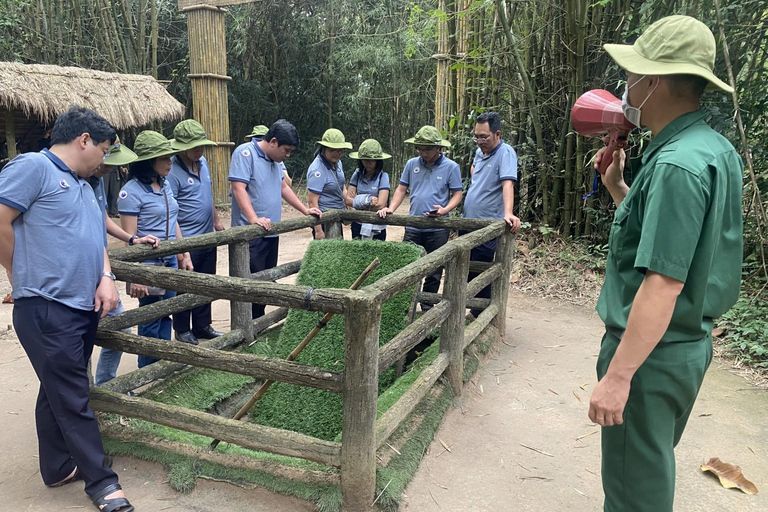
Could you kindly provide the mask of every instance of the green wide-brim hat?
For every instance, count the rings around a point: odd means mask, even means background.
[[[422,146],[437,146],[447,148],[452,147],[452,144],[447,140],[442,138],[442,136],[436,127],[427,125],[420,128],[414,137],[404,141],[404,143]]]
[[[134,144],[134,151],[137,156],[136,161],[141,161],[174,155],[179,153],[184,150],[174,146],[171,141],[158,132],[150,130],[145,130],[138,135]]]
[[[315,143],[332,149],[353,149],[352,143],[346,142],[344,134],[340,130],[331,128],[325,131],[320,141]]]
[[[705,24],[689,16],[674,15],[663,18],[649,26],[633,45],[607,44],[603,45],[606,51],[620,67],[634,74],[643,75],[668,75],[683,74],[700,76],[710,82],[706,89],[718,88],[728,92],[733,92],[733,88],[715,76],[713,72],[716,54],[716,42],[713,34]]]
[[[244,140],[247,141],[251,140],[254,137],[263,137],[268,133],[269,129],[266,125],[257,125],[253,127],[253,128],[251,133],[245,136]]]
[[[122,145],[118,137],[117,136],[115,142],[109,149],[109,153],[103,161],[104,165],[115,166],[125,166],[137,160],[138,156],[130,149],[126,146]]]
[[[367,139],[361,143],[357,152],[352,152],[348,154],[351,159],[366,160],[381,160],[390,159],[391,155],[383,152],[381,145],[376,139]]]
[[[217,143],[208,139],[202,125],[195,120],[189,119],[178,123],[174,129],[174,139],[171,139],[172,146],[184,151],[203,146],[217,146]]]

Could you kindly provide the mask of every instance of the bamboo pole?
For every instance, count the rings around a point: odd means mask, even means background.
[[[6,111],[5,126],[5,130],[6,142],[8,154],[9,161],[16,157],[18,153],[16,146],[15,125],[13,114],[10,109]]]

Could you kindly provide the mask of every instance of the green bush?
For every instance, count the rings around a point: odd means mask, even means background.
[[[718,327],[725,329],[724,346],[736,356],[753,367],[768,368],[768,303],[763,298],[743,294],[736,303],[718,322]]]
[[[376,256],[381,260],[381,265],[362,286],[370,284],[418,259],[422,250],[411,244],[366,241],[322,240],[312,242],[307,250],[297,280],[297,284],[325,288],[348,288]],[[322,439],[333,440],[341,432],[342,414],[342,402],[339,394],[277,382],[257,405],[253,420],[259,424],[296,431]],[[297,358],[298,362],[335,371],[342,371],[344,367],[344,316],[336,315]],[[286,357],[315,326],[322,317],[323,313],[298,310],[291,310],[277,342],[263,349],[264,353],[274,357]],[[383,304],[379,343],[384,344],[405,328],[413,293],[413,286]],[[380,376],[380,392],[394,381],[394,372],[390,370]]]

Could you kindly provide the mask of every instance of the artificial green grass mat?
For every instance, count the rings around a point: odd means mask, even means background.
[[[382,263],[366,281],[364,287],[418,259],[422,250],[413,244],[369,241],[318,240],[310,243],[297,278],[297,284],[319,288],[348,288],[377,256]],[[252,421],[263,425],[296,431],[325,440],[332,440],[340,434],[342,422],[342,402],[341,395],[319,390],[277,382],[256,405]],[[344,315],[337,315],[317,335],[296,360],[301,363],[336,371],[344,371]],[[322,313],[294,309],[290,311],[277,342],[270,347],[272,357],[286,357],[315,326],[322,317]],[[379,342],[384,344],[406,328],[414,288],[410,287],[382,305]],[[380,376],[379,388],[383,392],[394,380],[394,372],[390,370]],[[369,321],[361,317],[360,322]]]

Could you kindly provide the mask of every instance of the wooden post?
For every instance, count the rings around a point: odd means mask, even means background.
[[[506,327],[506,313],[509,294],[510,276],[513,260],[515,236],[505,229],[504,233],[499,237],[494,261],[501,264],[502,274],[492,286],[491,297],[491,304],[498,304],[498,312],[491,325],[497,329],[501,338],[505,337]]]
[[[339,239],[343,238],[343,232],[342,223],[338,221],[333,221],[335,222],[330,222],[326,224],[327,229],[325,233],[327,239]]]
[[[5,126],[5,133],[8,156],[9,161],[16,157],[18,154],[16,146],[15,127],[13,113],[10,109],[6,111]]]
[[[448,317],[441,327],[440,338],[440,352],[449,355],[449,365],[446,371],[447,378],[455,396],[461,396],[463,381],[463,355],[464,325],[466,314],[466,302],[467,280],[469,269],[470,248],[467,244],[455,241],[460,250],[456,256],[448,261],[445,267],[445,273],[443,297],[450,302],[451,306],[449,312]]]
[[[250,270],[250,259],[249,246],[248,242],[240,242],[229,245],[229,272],[231,277],[247,277],[251,275]],[[254,335],[252,316],[252,307],[250,303],[237,301],[230,301],[231,319],[231,330],[242,329],[246,340],[252,340]]]
[[[370,510],[374,499],[376,476],[376,443],[374,431],[377,410],[378,380],[379,332],[381,317],[381,303],[371,296],[364,295],[348,299],[345,311],[345,365],[343,381],[343,416],[341,462],[341,486],[343,499],[342,512],[361,512]]]

